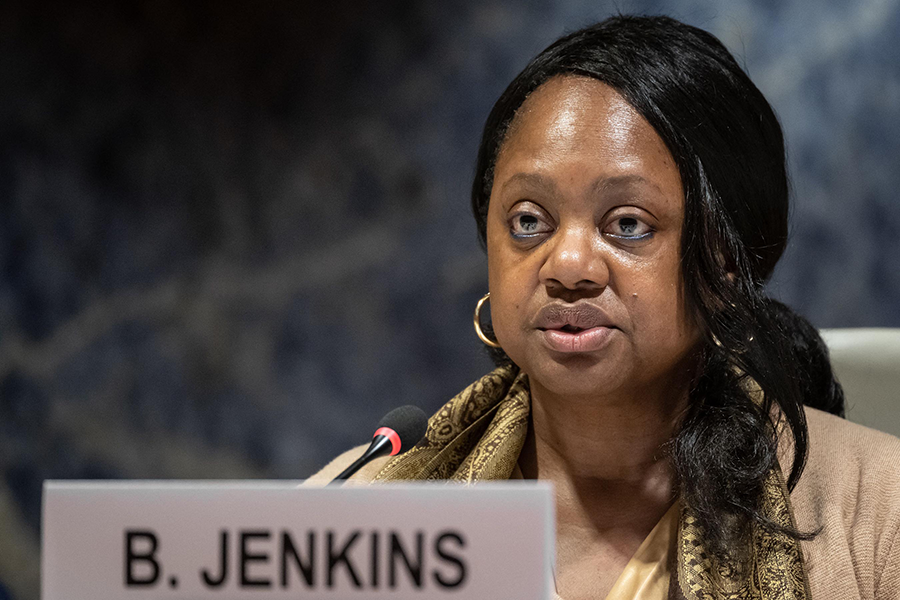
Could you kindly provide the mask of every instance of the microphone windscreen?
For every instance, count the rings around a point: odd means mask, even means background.
[[[407,405],[396,408],[385,415],[378,424],[378,428],[385,427],[392,429],[398,434],[401,442],[401,447],[398,453],[405,452],[417,444],[425,434],[428,420],[426,414],[418,407],[411,405]]]

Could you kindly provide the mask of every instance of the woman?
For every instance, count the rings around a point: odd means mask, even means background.
[[[557,593],[567,600],[586,598],[900,598],[900,440],[854,425],[812,407],[842,415],[843,399],[817,332],[787,308],[765,297],[763,287],[787,244],[788,189],[782,133],[770,106],[720,42],[708,33],[670,19],[621,16],[564,37],[536,57],[504,92],[488,118],[479,154],[472,201],[480,236],[487,249],[492,329],[478,334],[492,347],[498,368],[457,396],[432,417],[426,437],[406,455],[371,465],[356,476],[358,480],[445,479],[471,481],[520,477],[553,481],[557,493]],[[336,460],[317,477],[328,480],[357,456],[354,450]]]

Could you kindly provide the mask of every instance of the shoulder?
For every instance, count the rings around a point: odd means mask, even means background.
[[[900,439],[893,436],[814,409],[806,408],[809,437],[809,451],[805,469],[794,492],[806,501],[830,502],[842,506],[845,510],[856,514],[855,518],[868,517],[877,520],[891,515],[900,520]],[[860,514],[863,509],[878,509],[876,514]]]
[[[303,486],[325,486],[363,454],[368,447],[368,444],[355,447],[337,456],[321,469],[304,481]],[[391,457],[381,457],[374,460],[363,467],[348,480],[349,485],[365,485],[371,482]]]
[[[806,408],[809,437],[809,451],[805,469],[791,497],[798,528],[819,533],[806,547],[812,586],[835,577],[828,585],[846,585],[852,582],[861,597],[882,598],[885,589],[900,591],[900,562],[898,558],[900,519],[900,439],[817,410]]]
[[[809,452],[806,469],[802,477],[820,482],[838,483],[847,488],[863,487],[872,492],[881,492],[886,496],[892,494],[900,502],[900,483],[900,439],[889,434],[878,431],[812,408],[805,408],[809,434]]]

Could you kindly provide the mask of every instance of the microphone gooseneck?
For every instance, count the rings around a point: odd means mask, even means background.
[[[331,483],[340,483],[349,478],[361,468],[376,458],[387,455],[394,456],[407,450],[415,445],[424,436],[427,425],[427,417],[421,409],[411,405],[407,405],[395,409],[386,414],[379,423],[369,447],[358,459],[333,479]]]

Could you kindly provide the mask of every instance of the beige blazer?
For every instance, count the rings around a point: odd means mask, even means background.
[[[806,408],[810,450],[805,470],[791,496],[797,526],[804,531],[820,531],[813,541],[802,542],[813,600],[900,600],[900,439],[847,421],[817,410]],[[360,446],[339,456],[307,481],[312,484],[328,482],[360,455],[366,447]],[[383,457],[369,464],[351,478],[350,485],[365,485],[375,477],[388,459]],[[782,449],[782,465],[786,472],[790,465],[790,449],[787,441]]]

